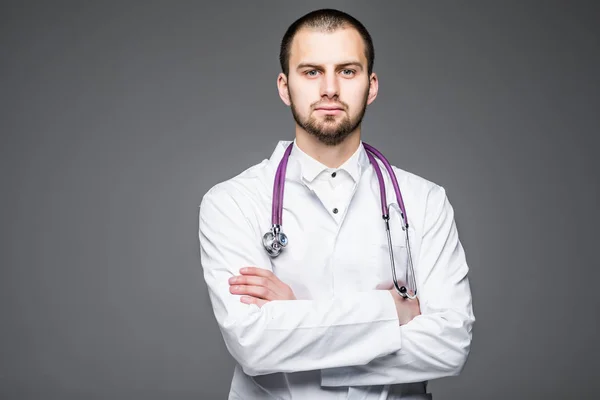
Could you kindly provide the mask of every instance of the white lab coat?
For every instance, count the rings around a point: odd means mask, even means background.
[[[361,143],[357,152],[338,172],[335,178],[318,171],[295,146],[288,163],[283,204],[283,229],[290,243],[278,258],[269,258],[260,239],[271,227],[271,204],[275,172],[289,141],[280,141],[270,159],[249,168],[238,176],[216,185],[203,197],[199,212],[199,235],[201,262],[213,309],[227,348],[237,363],[231,384],[230,399],[348,399],[410,398],[391,393],[408,394],[421,391],[427,380],[460,374],[469,353],[474,320],[465,254],[458,237],[453,211],[444,188],[394,166],[409,219],[409,233],[421,311],[410,323],[400,327],[392,295],[385,288],[392,288],[388,247],[381,213],[378,180]],[[238,295],[230,294],[228,280],[244,266],[256,266],[271,270],[293,290],[298,300],[269,302],[261,308],[241,303]],[[385,179],[398,277],[405,276],[405,243],[393,187],[384,167],[380,164]],[[323,186],[323,177],[345,180],[337,194]]]

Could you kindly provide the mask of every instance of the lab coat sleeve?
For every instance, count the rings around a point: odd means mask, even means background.
[[[271,301],[261,307],[241,303],[240,296],[229,293],[228,278],[239,274],[239,269],[245,266],[255,266],[271,270],[270,259],[262,244],[262,238],[251,225],[251,216],[253,212],[241,195],[232,195],[231,186],[225,190],[218,184],[203,197],[199,211],[199,236],[201,265],[214,313],[228,351],[248,375],[261,375],[279,372],[292,372],[364,364],[400,350],[399,323],[391,292],[378,290],[344,295],[322,300]]]
[[[349,386],[395,384],[425,381],[442,377],[458,375],[462,370],[469,354],[472,335],[472,327],[475,321],[472,306],[470,287],[467,275],[468,269],[464,251],[459,239],[452,207],[442,186],[435,186],[428,194],[424,226],[418,261],[415,267],[421,314],[407,324],[401,326],[402,345],[400,349],[392,354],[379,357],[363,365],[322,370],[322,386]]]

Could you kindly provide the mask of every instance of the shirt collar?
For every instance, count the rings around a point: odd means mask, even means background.
[[[307,182],[313,182],[323,171],[332,172],[342,170],[346,171],[356,183],[358,181],[365,168],[370,163],[364,147],[362,141],[355,153],[338,168],[330,168],[321,163],[304,152],[296,145],[296,140],[293,141],[280,141],[276,147],[269,160],[273,170],[275,172],[279,164],[287,147],[292,143],[293,147],[288,162],[286,174],[287,179],[299,180],[301,179]]]

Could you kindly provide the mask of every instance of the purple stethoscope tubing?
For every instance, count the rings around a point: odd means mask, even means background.
[[[382,214],[385,224],[389,250],[392,273],[395,287],[402,297],[413,299],[417,297],[417,292],[408,232],[408,219],[402,196],[396,176],[390,163],[379,151],[372,146],[363,142],[364,147],[368,158],[375,171],[379,184]],[[399,286],[396,276],[389,222],[389,208],[387,203],[384,180],[380,167],[375,158],[379,159],[386,169],[390,177],[401,214],[403,224],[402,228],[405,232],[405,237],[408,256],[407,262],[411,273],[412,286],[414,290],[412,295],[405,286]],[[263,244],[268,253],[273,257],[277,256],[288,243],[287,236],[281,230],[282,221],[285,174],[289,157],[293,147],[293,142],[286,149],[277,169],[274,179],[272,209],[272,229],[263,236]]]

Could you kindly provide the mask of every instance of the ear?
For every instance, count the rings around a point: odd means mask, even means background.
[[[282,100],[287,106],[291,106],[288,84],[288,80],[285,74],[281,72],[278,76],[277,80],[277,84],[279,95]]]
[[[375,99],[377,97],[378,91],[378,78],[376,74],[372,73],[369,80],[369,91],[367,103],[368,105],[372,103]]]

